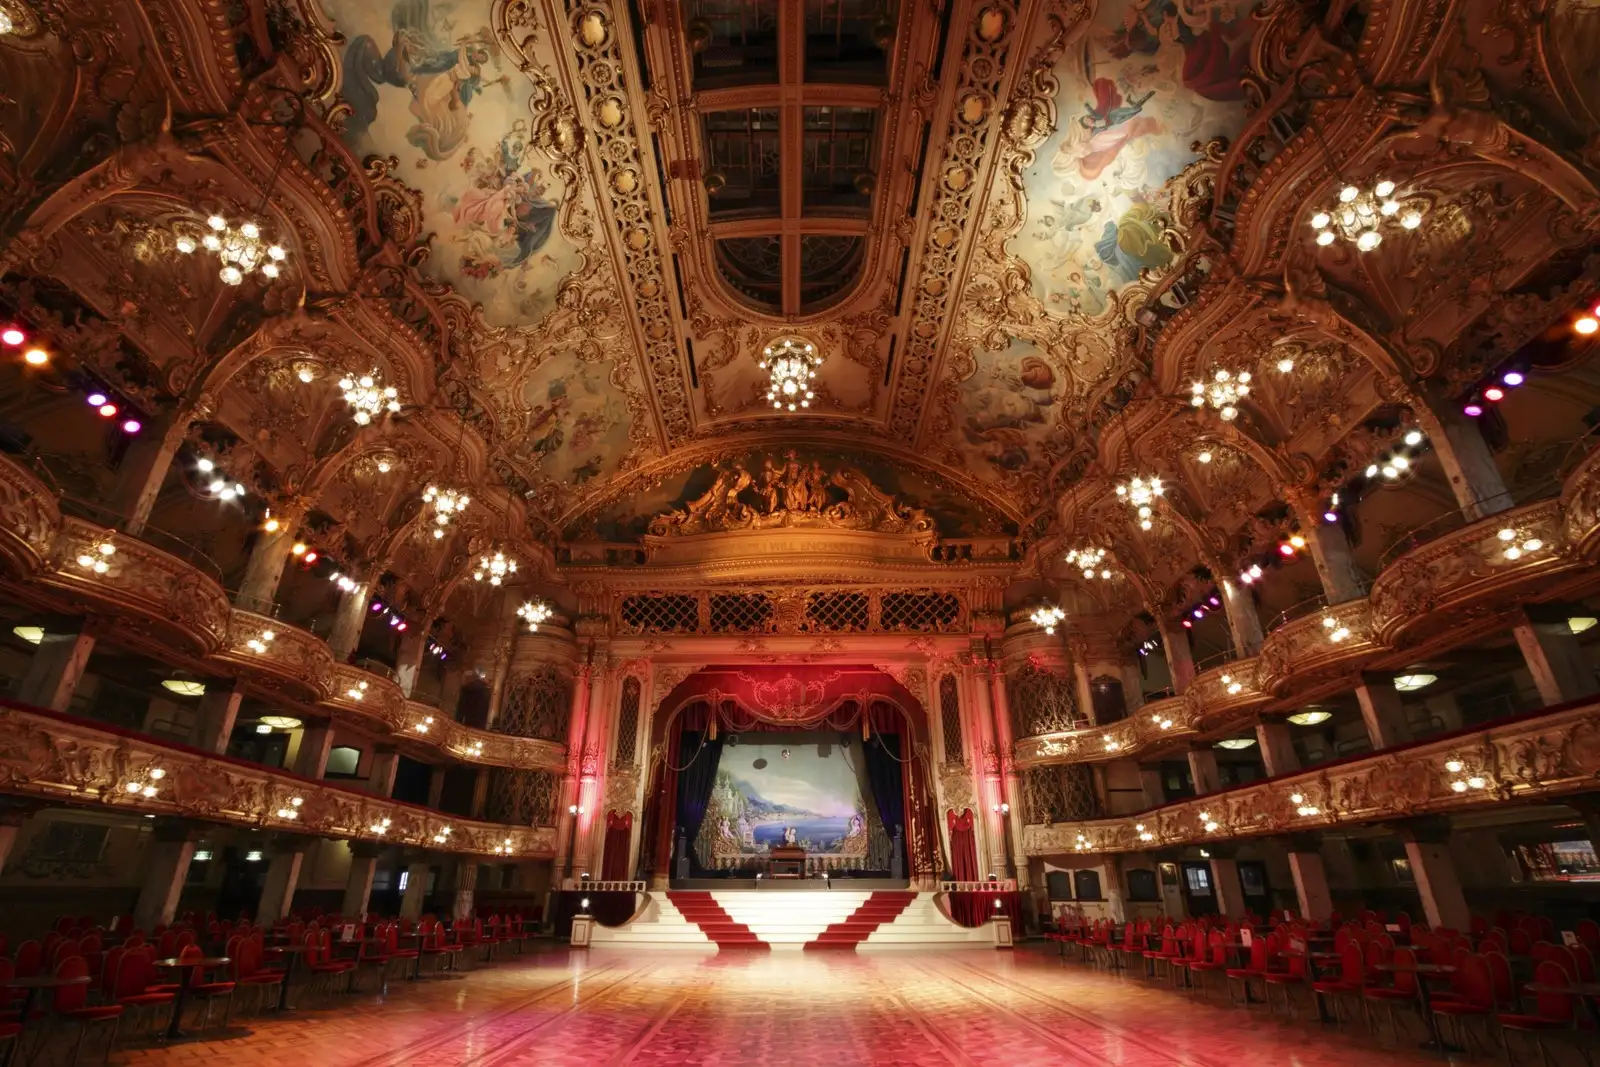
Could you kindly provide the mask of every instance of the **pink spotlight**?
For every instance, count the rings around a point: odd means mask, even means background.
[[[97,407],[104,405],[108,402],[108,398],[104,393],[98,392],[93,392],[86,397],[86,401],[90,406]]]
[[[1334,511],[1330,510],[1325,512],[1323,517],[1326,523],[1332,524],[1337,522],[1339,518],[1338,514]]]
[[[1505,394],[1504,390],[1497,386],[1490,386],[1483,391],[1484,398],[1492,402],[1498,402],[1504,398]]]
[[[1480,417],[1483,413],[1483,409],[1481,405],[1476,402],[1468,402],[1463,409],[1463,413],[1470,417]]]
[[[136,419],[130,419],[125,420],[121,428],[126,434],[137,434],[142,428],[142,424]]]

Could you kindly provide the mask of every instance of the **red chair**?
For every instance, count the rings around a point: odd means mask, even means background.
[[[1578,993],[1553,991],[1569,987],[1571,983],[1565,971],[1555,961],[1545,961],[1538,964],[1534,971],[1535,984],[1549,989],[1535,994],[1535,1011],[1531,1013],[1499,1013],[1496,1018],[1500,1025],[1502,1050],[1510,1061],[1509,1032],[1519,1032],[1531,1036],[1545,1065],[1551,1062],[1545,1043],[1546,1036],[1552,1032],[1576,1030],[1578,1024],[1572,1001],[1578,999]],[[1591,1062],[1587,1050],[1581,1049],[1586,1063]]]
[[[229,941],[228,955],[232,958],[232,976],[236,986],[259,991],[258,1010],[264,1010],[273,989],[281,990],[285,975],[282,970],[266,968],[263,963],[263,953],[262,944],[258,937],[235,934]]]
[[[379,924],[374,930],[372,936],[361,940],[350,980],[349,990],[354,993],[359,982],[360,973],[363,968],[376,968],[380,974],[380,990],[386,990],[388,969],[392,959],[387,950],[387,924]]]
[[[1579,941],[1593,954],[1600,955],[1600,924],[1592,919],[1584,919],[1578,923],[1575,929],[1575,933]],[[0,942],[2,947],[4,942]],[[1,952],[4,948],[0,947]]]
[[[107,970],[112,973],[112,995],[106,999],[122,1006],[132,1016],[148,1012],[155,1021],[155,1028],[159,1028],[162,1018],[168,1015],[175,1000],[175,992],[172,986],[157,984],[152,952],[141,946],[134,950],[121,952],[113,970],[109,955]]]
[[[1264,984],[1269,968],[1270,953],[1277,943],[1276,934],[1268,938],[1252,937],[1248,966],[1225,969],[1225,979],[1231,1007],[1234,1002],[1233,983],[1238,980],[1243,990],[1243,999],[1246,1005],[1251,1003],[1250,980],[1259,980]]]
[[[1285,970],[1278,972],[1271,972],[1264,976],[1264,982],[1267,1006],[1270,1012],[1273,1008],[1272,990],[1277,987],[1284,991],[1286,1013],[1293,1017],[1295,1013],[1293,1005],[1292,990],[1305,985],[1307,980],[1307,958],[1302,951],[1292,952],[1287,956]]]
[[[1596,974],[1593,954],[1589,948],[1580,942],[1577,946],[1566,946],[1577,966],[1579,983],[1595,983]]]
[[[80,984],[62,985],[55,988],[52,1006],[53,1016],[59,1020],[79,1023],[79,1029],[73,1052],[72,1063],[77,1064],[89,1025],[98,1022],[110,1021],[112,1025],[103,1062],[108,1062],[111,1048],[115,1041],[118,1022],[124,1010],[121,1004],[88,1005],[89,981]],[[62,959],[53,971],[57,979],[90,978],[87,964],[80,955]]]
[[[391,923],[387,927],[386,938],[388,955],[392,960],[407,961],[420,961],[420,940],[418,948],[402,948],[399,943],[401,932],[399,925]]]
[[[331,991],[341,977],[346,979],[355,966],[354,961],[335,958],[331,946],[331,936],[328,930],[307,929],[304,941],[307,950],[302,957],[307,971],[315,983]]]
[[[34,977],[41,973],[44,962],[44,952],[42,944],[38,941],[29,939],[22,942],[18,945],[14,961],[14,972],[17,977]]]
[[[1365,956],[1363,946],[1354,938],[1347,940],[1339,951],[1340,963],[1339,977],[1312,982],[1311,986],[1320,1019],[1326,1017],[1323,1010],[1324,998],[1351,997],[1361,999],[1365,985]],[[1338,1022],[1338,1000],[1334,998],[1334,1021]]]
[[[228,980],[205,980],[199,961],[205,955],[198,945],[190,944],[182,949],[179,956],[180,963],[191,968],[191,976],[187,991],[187,997],[204,1000],[205,1010],[200,1028],[202,1032],[208,1027],[212,1004],[219,999],[225,999],[227,1003],[222,1027],[226,1029],[231,1018],[232,999],[236,983]]]
[[[1384,1008],[1397,1044],[1401,1038],[1396,1006],[1418,1007],[1418,977],[1414,969],[1417,961],[1415,952],[1409,948],[1396,948],[1386,961],[1394,966],[1392,985],[1370,983],[1363,988],[1363,1006],[1369,1030],[1377,1037],[1377,1030],[1372,1021],[1371,1009],[1375,1004]]]
[[[1207,936],[1207,952],[1201,959],[1190,961],[1188,968],[1191,978],[1191,987],[1204,990],[1204,977],[1209,974],[1223,974],[1227,968],[1228,936],[1226,930],[1213,928]]]
[[[1144,954],[1148,974],[1153,978],[1156,974],[1156,963],[1166,964],[1170,973],[1171,962],[1182,955],[1182,946],[1175,936],[1174,928],[1169,924],[1163,928],[1161,943],[1159,949],[1147,949]]]
[[[435,961],[435,972],[442,966],[454,971],[459,954],[463,951],[463,946],[458,942],[447,941],[447,935],[442,923],[434,919],[424,935],[421,951],[423,957]]]
[[[1455,1032],[1459,1043],[1465,1044],[1467,1032],[1465,1024],[1468,1019],[1481,1019],[1487,1022],[1494,1012],[1496,1002],[1493,976],[1487,959],[1481,954],[1469,954],[1458,961],[1452,985],[1453,998],[1447,1000],[1435,998],[1432,1007],[1435,1018],[1452,1020],[1451,1027]]]

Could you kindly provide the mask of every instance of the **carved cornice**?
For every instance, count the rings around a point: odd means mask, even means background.
[[[0,791],[46,801],[144,814],[182,817],[222,824],[312,834],[355,841],[374,841],[489,857],[510,838],[510,858],[548,858],[554,855],[554,831],[460,819],[416,806],[189,749],[159,743],[141,735],[117,732],[65,716],[0,704]]]
[[[1369,757],[1166,806],[1136,815],[1089,821],[1023,827],[1023,849],[1032,856],[1086,853],[1143,852],[1158,848],[1332,828],[1428,815],[1472,811],[1515,801],[1551,799],[1591,789],[1600,770],[1600,704],[1590,701],[1481,730],[1378,753]]]

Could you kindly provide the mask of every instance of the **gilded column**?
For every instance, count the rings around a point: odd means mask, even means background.
[[[977,724],[979,781],[978,816],[984,830],[980,856],[986,860],[981,865],[997,876],[1004,877],[1007,865],[1004,824],[996,808],[1003,800],[1003,763],[998,739],[995,732],[991,692],[985,676],[988,669],[988,659],[979,652],[974,652],[963,670],[966,691],[974,709],[972,720]]]
[[[581,758],[590,694],[592,668],[587,664],[581,664],[576,669],[573,681],[567,733],[567,764],[563,779],[557,814],[557,837],[553,884],[559,886],[568,875],[567,858],[572,846],[575,820],[569,809],[580,803]]]
[[[609,663],[600,663],[593,669],[590,687],[590,699],[584,738],[579,755],[579,803],[582,810],[578,813],[573,865],[574,871],[580,874],[587,872],[593,877],[598,873],[591,861],[598,851],[594,838],[604,823],[604,813],[600,810],[604,797],[605,756],[615,705],[614,693],[617,672]],[[596,658],[604,656],[603,650],[597,648]]]
[[[1001,767],[1003,788],[1000,802],[1010,810],[1003,814],[1003,828],[1009,835],[1010,853],[1020,888],[1027,888],[1027,859],[1022,850],[1023,813],[1021,809],[1021,783],[1014,761],[1014,738],[1004,670],[1001,662],[991,660],[988,666],[991,699],[995,720],[997,746]]]

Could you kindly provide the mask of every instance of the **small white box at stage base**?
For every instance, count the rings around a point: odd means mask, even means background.
[[[584,915],[574,916],[572,923],[570,944],[575,947],[589,947],[595,921],[592,916]]]

